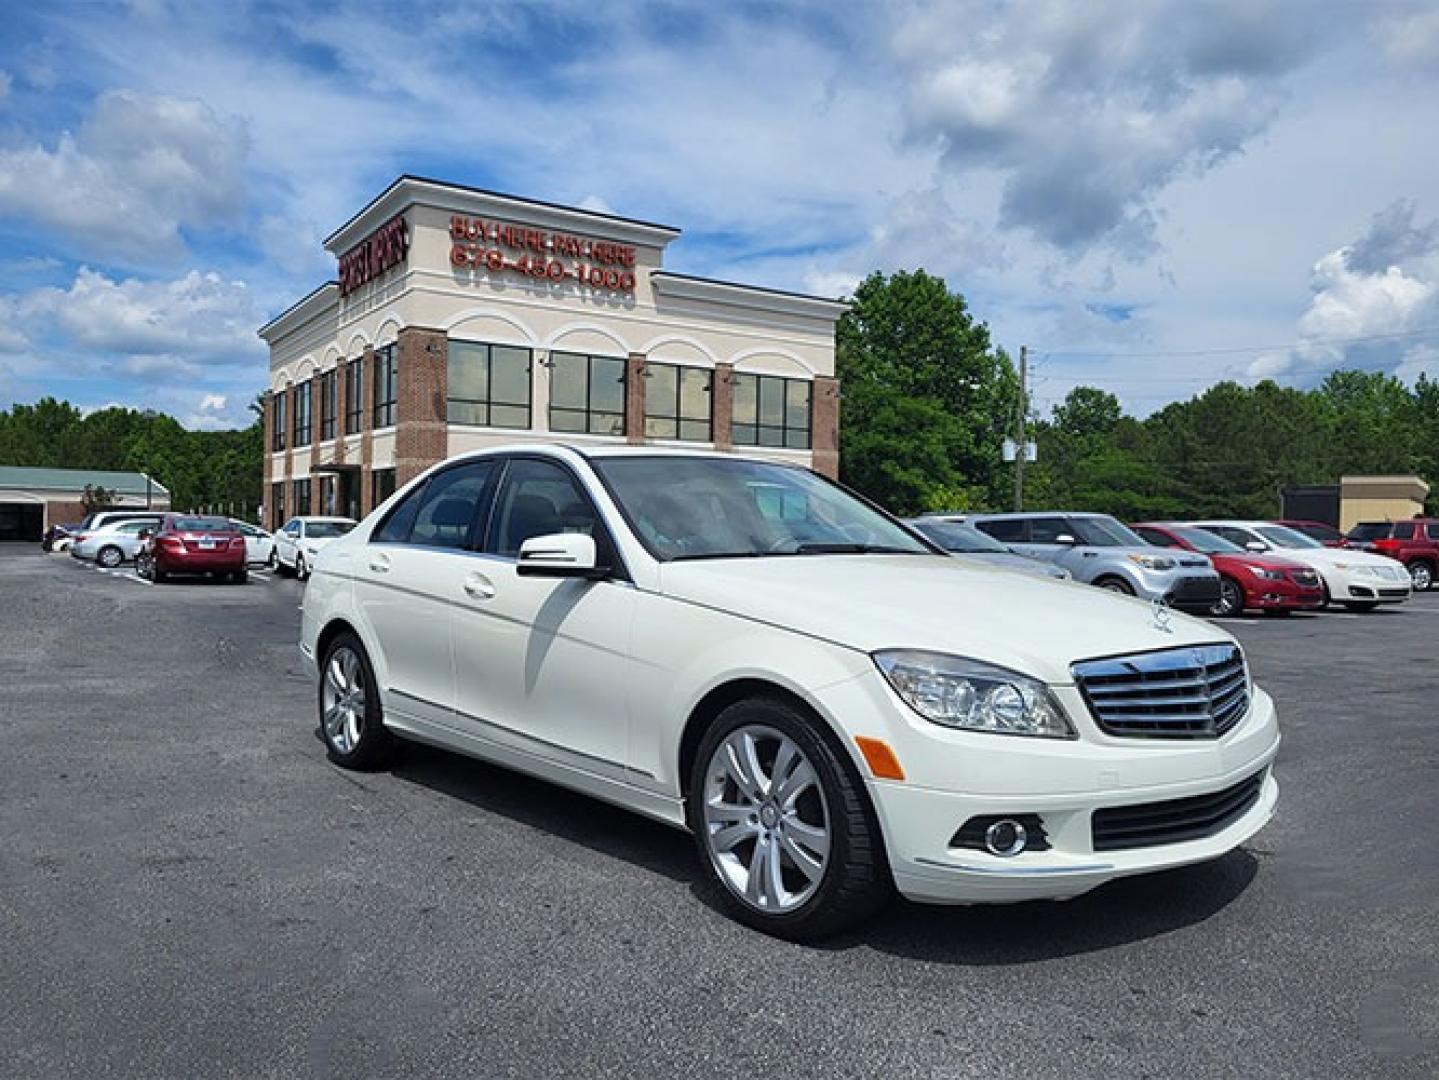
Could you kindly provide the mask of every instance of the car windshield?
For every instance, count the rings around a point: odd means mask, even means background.
[[[225,519],[209,517],[178,517],[173,520],[172,527],[175,531],[188,532],[229,532],[234,531],[233,526]]]
[[[1196,551],[1206,554],[1220,554],[1243,553],[1244,549],[1233,542],[1202,529],[1185,527],[1171,527],[1169,531],[1192,546]]]
[[[593,464],[644,545],[662,561],[722,558],[878,552],[933,555],[932,550],[895,522],[829,482],[800,468],[743,459],[640,456],[597,459]]]
[[[355,526],[355,522],[320,522],[312,521],[306,523],[305,528],[307,538],[314,539],[324,539],[340,537],[351,531]]]
[[[1102,517],[1076,517],[1069,519],[1080,543],[1091,546],[1104,547],[1146,547],[1151,546],[1142,538],[1115,519],[1101,516]]]
[[[1306,535],[1295,530],[1283,526],[1270,525],[1255,527],[1255,531],[1276,547],[1293,549],[1314,548],[1323,548],[1321,543]]]
[[[1368,523],[1361,523],[1353,527],[1347,535],[1349,540],[1362,542],[1388,538],[1392,527],[1391,523],[1385,522],[1372,522]]]
[[[913,527],[948,551],[956,553],[1007,553],[1008,549],[996,540],[968,524],[929,519],[921,519],[909,522]]]

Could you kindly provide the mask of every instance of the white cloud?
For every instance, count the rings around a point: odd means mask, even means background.
[[[143,261],[176,256],[184,249],[181,228],[203,229],[231,223],[245,206],[246,135],[238,126],[222,121],[203,102],[126,91],[102,93],[79,133],[62,133],[51,149],[38,144],[0,150],[0,214],[56,228],[85,250]]]
[[[213,412],[225,410],[227,399],[225,395],[215,394],[206,394],[201,399],[198,406],[201,412]]]
[[[177,279],[165,281],[117,280],[83,266],[67,289],[42,288],[23,295],[16,304],[19,321],[34,334],[47,327],[58,331],[71,343],[88,349],[145,357],[182,356],[190,363],[229,362],[245,356],[260,361],[264,353],[253,332],[261,321],[245,283],[193,271]]]
[[[948,167],[961,172],[996,171],[1004,180],[999,224],[1024,229],[1065,251],[1080,252],[1101,241],[1138,259],[1154,252],[1155,196],[1182,175],[1203,174],[1238,152],[1270,123],[1281,99],[1279,78],[1308,57],[1312,41],[1306,24],[1272,3],[1192,4],[1185,0],[1142,5],[1048,0],[999,8],[984,3],[923,5],[912,9],[895,34],[895,54],[908,79],[906,126],[910,139],[939,146]]]
[[[1439,66],[1439,10],[1428,9],[1388,16],[1377,20],[1374,29],[1387,57],[1400,66],[1411,67]]]

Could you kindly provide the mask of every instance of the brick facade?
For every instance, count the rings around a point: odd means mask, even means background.
[[[337,364],[335,371],[335,398],[336,420],[335,428],[336,434],[332,460],[337,464],[345,464],[347,449],[345,430],[346,415],[348,406],[348,362],[342,358]]]
[[[811,434],[814,470],[833,479],[837,479],[839,474],[839,414],[840,400],[838,379],[828,376],[816,376],[813,381],[812,398],[812,430]]]
[[[362,395],[362,405],[360,417],[361,437],[361,473],[356,481],[361,485],[360,495],[361,517],[367,515],[373,508],[373,486],[370,479],[373,466],[373,424],[375,351],[372,346],[364,349],[361,385]]]
[[[639,444],[645,442],[645,413],[646,395],[645,356],[640,353],[630,353],[627,358],[625,373],[625,428],[627,441],[632,444]]]
[[[396,394],[395,477],[397,488],[448,456],[447,410],[448,340],[444,331],[417,327],[407,327],[399,332],[396,353]]]
[[[720,362],[716,364],[711,383],[712,425],[712,436],[717,450],[727,451],[733,449],[732,428],[734,391],[733,384],[733,364]]]

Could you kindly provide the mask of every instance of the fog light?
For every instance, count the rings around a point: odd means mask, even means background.
[[[984,841],[987,852],[997,856],[1010,857],[1018,854],[1025,849],[1028,837],[1026,828],[1018,821],[1011,819],[1001,819],[988,826],[984,834]]]

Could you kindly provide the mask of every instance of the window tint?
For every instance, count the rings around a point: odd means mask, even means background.
[[[976,527],[1002,543],[1022,543],[1027,541],[1028,536],[1027,521],[1023,519],[1002,519],[1000,520],[975,522]]]
[[[427,484],[418,505],[408,540],[412,544],[449,548],[464,548],[468,546],[472,526],[483,504],[483,497],[495,467],[493,461],[483,461],[450,469],[432,478]]]
[[[811,423],[811,383],[806,380],[789,379],[777,376],[741,375],[733,375],[733,440],[735,444],[806,449],[810,447]]]
[[[1414,538],[1415,534],[1415,526],[1413,522],[1399,522],[1395,523],[1392,534],[1394,539],[1408,540]]]
[[[1439,522],[1431,522],[1426,525],[1426,532],[1428,539],[1432,540],[1439,541]]]
[[[1363,542],[1387,538],[1390,533],[1390,522],[1368,522],[1356,524],[1349,532],[1347,538],[1352,541]]]
[[[394,507],[380,526],[371,536],[371,543],[408,543],[411,530],[418,515],[427,484],[421,484]]]
[[[1167,534],[1157,529],[1135,525],[1132,530],[1148,543],[1159,547],[1176,548],[1183,547],[1179,542]]]
[[[457,340],[450,340],[448,353],[447,416],[451,423],[524,429],[530,427],[531,377],[531,353],[529,349]]]
[[[646,380],[645,433],[648,437],[707,442],[711,440],[711,372],[705,369],[652,362],[647,362],[645,370]]]
[[[497,496],[487,550],[499,555],[516,556],[523,541],[533,537],[558,533],[581,533],[593,536],[604,562],[604,534],[589,499],[569,472],[554,463],[532,459],[519,459],[512,461]]]
[[[1257,538],[1244,529],[1225,526],[1205,526],[1205,530],[1233,543],[1241,548]]]
[[[1059,542],[1059,537],[1064,535],[1075,536],[1075,531],[1064,518],[1054,517],[1030,519],[1030,543],[1038,543],[1054,544]]]
[[[551,358],[550,426],[552,431],[615,435],[625,435],[625,360],[553,351]]]

